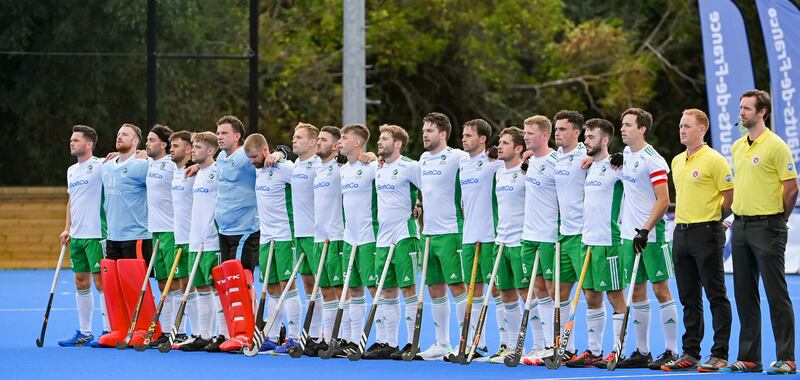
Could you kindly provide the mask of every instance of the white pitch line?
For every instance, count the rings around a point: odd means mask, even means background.
[[[564,377],[542,378],[536,378],[536,380],[581,380],[596,379],[601,377],[605,379],[616,379],[633,378],[656,377],[665,377],[688,376],[711,375],[721,375],[718,373],[701,373],[693,372],[691,373],[684,373],[662,374],[636,375],[626,375],[604,376],[596,376],[574,377]],[[528,380],[534,380],[533,378]]]

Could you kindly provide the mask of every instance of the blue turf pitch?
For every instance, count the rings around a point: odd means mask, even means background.
[[[483,378],[513,379],[548,378],[573,379],[605,378],[610,379],[684,377],[701,376],[696,373],[668,373],[645,370],[621,370],[610,372],[604,370],[562,368],[553,372],[542,367],[520,366],[516,368],[480,363],[464,366],[441,362],[349,361],[345,359],[332,359],[276,357],[264,354],[251,359],[241,355],[173,352],[165,354],[150,350],[140,353],[133,350],[119,351],[115,349],[59,348],[56,342],[71,335],[77,326],[72,272],[63,271],[58,285],[44,348],[36,348],[35,341],[39,334],[53,271],[0,271],[0,288],[5,290],[0,302],[0,323],[3,333],[0,343],[0,379],[35,379],[107,378],[121,379],[134,378],[187,378],[238,379],[271,377],[321,380],[345,378],[416,379],[431,379],[440,376],[450,379]],[[762,296],[764,366],[776,359],[766,300]],[[655,354],[663,352],[663,339],[655,300],[652,296],[654,314],[652,318],[651,347]],[[586,342],[584,315],[586,306],[582,302],[577,312],[575,337],[578,349],[585,348]],[[421,343],[423,349],[432,343],[434,335],[429,308],[430,304],[426,304]],[[497,349],[498,336],[495,328],[493,305],[491,304],[487,319],[488,344],[491,350]],[[796,315],[800,310],[800,276],[788,276],[788,280]],[[734,318],[730,353],[733,360],[737,352],[737,337],[740,330],[734,304]],[[701,346],[706,356],[711,344],[711,318],[706,306],[706,338]],[[609,320],[604,346],[607,351],[611,348],[611,328]],[[457,325],[454,320],[451,324],[451,341],[455,344],[458,340]],[[97,308],[94,320],[95,334],[99,333],[101,325]],[[733,304],[732,278],[727,276],[728,293]],[[400,343],[405,342],[405,327],[400,325]],[[738,378],[767,375],[732,376]]]

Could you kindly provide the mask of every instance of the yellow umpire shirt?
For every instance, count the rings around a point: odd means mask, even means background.
[[[671,164],[674,184],[676,191],[676,223],[697,223],[722,220],[721,208],[723,201],[722,192],[733,189],[733,178],[729,164],[723,156],[705,144],[696,152],[689,157],[685,151],[674,157]]]
[[[732,145],[732,156],[737,185],[734,194],[732,209],[736,215],[749,216],[780,214],[784,212],[783,201],[783,181],[797,178],[797,170],[790,149],[781,138],[769,130],[765,130],[751,145],[747,140],[747,135],[742,136]]]

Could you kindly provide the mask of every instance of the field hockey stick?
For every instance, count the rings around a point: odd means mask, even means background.
[[[289,353],[292,358],[299,358],[305,350],[309,337],[308,333],[313,319],[316,297],[319,291],[319,285],[321,276],[317,275],[315,278],[311,293],[309,296],[309,301],[304,322],[303,330],[301,331],[300,342],[299,346],[296,346],[289,349]],[[323,250],[322,257],[318,266],[317,273],[320,273],[323,267],[324,259],[327,253],[327,246],[323,246]]]
[[[125,350],[132,339],[138,319],[149,282],[149,278],[155,263],[160,243],[160,239],[156,239],[152,254],[143,280],[141,289],[133,315],[131,319],[131,324],[127,334],[123,342],[117,342],[116,348],[120,350]]]
[[[65,254],[66,250],[66,244],[62,244],[54,276],[52,283],[48,302],[43,320],[42,325],[40,336],[36,341],[37,347],[43,347],[46,330],[49,319],[49,315],[52,307],[54,297],[54,293],[57,283],[59,277],[60,271]]]
[[[586,273],[590,262],[591,252],[590,246],[587,250],[577,287],[569,310],[569,317],[564,327],[560,340],[560,345],[556,347],[554,358],[548,362],[545,363],[548,369],[556,369],[561,366],[561,362],[565,354],[572,330],[574,329],[574,321],[577,307]]]
[[[193,283],[199,264],[201,256],[204,250],[204,241],[200,245],[200,249],[197,253],[190,272],[186,288],[183,293],[177,315],[171,329],[171,332],[168,337],[168,341],[161,344],[158,348],[159,352],[164,353],[170,352],[174,343],[181,323],[184,315],[186,306],[188,302],[188,296],[192,291]],[[205,231],[203,235],[205,237]]]
[[[470,282],[464,318],[462,326],[459,349],[455,358],[451,357],[451,361],[457,363],[465,363],[465,355],[467,343],[469,336],[469,329],[471,317],[471,310],[473,302],[474,292],[476,281],[476,277],[480,252],[481,243],[477,241],[474,255]]]
[[[538,269],[540,257],[540,252],[538,248],[535,254],[531,277],[527,292],[525,304],[525,309],[523,313],[520,330],[515,349],[511,355],[507,355],[504,359],[504,364],[509,367],[516,367],[519,363],[524,352],[524,345],[527,331],[529,316],[533,306],[535,283],[536,276]]]
[[[348,354],[348,359],[352,361],[358,361],[363,355],[366,343],[369,337],[376,313],[379,302],[383,299],[382,292],[386,276],[391,263],[395,248],[395,244],[390,245],[385,264],[382,272],[371,308],[367,318],[364,330],[363,330],[361,338],[356,350],[352,351]]]
[[[332,357],[335,352],[339,349],[340,343],[338,338],[344,312],[344,308],[346,301],[348,287],[350,282],[351,274],[357,251],[357,244],[353,244],[344,281],[344,285],[342,289],[342,293],[340,297],[336,315],[332,332],[330,336],[330,341],[328,345],[328,349],[319,352],[319,357],[323,359],[328,359]]]
[[[484,299],[472,345],[468,354],[462,364],[470,364],[473,358],[475,352],[480,341],[481,332],[484,326],[490,297],[486,296]],[[498,252],[494,262],[493,267],[488,286],[487,294],[490,294],[495,284],[497,272],[499,267],[500,260],[502,256],[505,247],[505,243],[500,243],[498,247]]]
[[[183,251],[183,247],[179,247],[165,285],[151,323],[148,328],[147,333],[143,342],[134,345],[135,350],[140,352],[145,350],[150,343],[153,336],[166,299],[178,264]]]
[[[637,276],[640,259],[642,253],[635,249],[635,256],[631,276],[628,292],[626,299],[626,309],[620,330],[620,335],[614,347],[616,354],[607,364],[607,369],[612,372],[617,366],[620,357],[623,353],[624,347],[624,343],[631,307],[635,284],[635,280]]]
[[[420,289],[417,304],[417,308],[412,342],[412,346],[410,350],[402,354],[402,359],[405,361],[412,361],[419,350],[419,344],[424,304],[425,285],[431,240],[430,236],[426,236],[423,258],[423,262]]]

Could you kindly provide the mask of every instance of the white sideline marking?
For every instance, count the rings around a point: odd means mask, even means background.
[[[626,375],[606,376],[602,376],[602,378],[607,379],[640,378],[649,377],[665,377],[688,376],[711,375],[722,375],[719,373],[702,373],[693,372],[689,373],[658,374],[640,375]],[[574,377],[565,377],[543,378],[537,378],[537,380],[577,380],[592,379],[596,379],[600,376],[594,375],[596,376]]]

